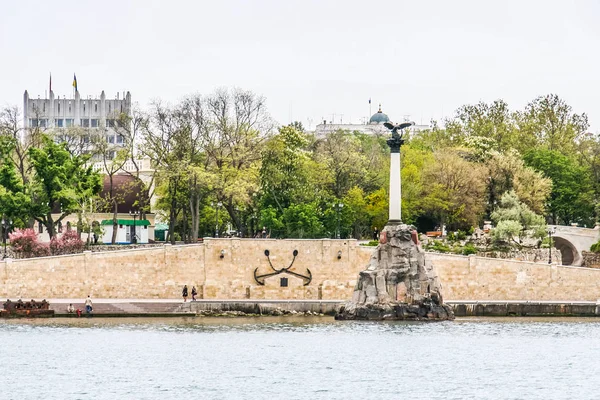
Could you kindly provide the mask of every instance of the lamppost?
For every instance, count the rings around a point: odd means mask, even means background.
[[[216,203],[216,208],[215,227],[215,238],[218,238],[219,236],[219,228],[218,219],[219,209],[222,205],[222,201],[221,203],[220,201]]]
[[[130,210],[129,214],[133,217],[133,235],[132,233],[131,238],[130,242],[133,244],[136,244],[137,242],[136,223],[136,217],[140,215],[139,211],[136,211]]]
[[[556,230],[556,227],[551,227],[553,228],[549,228],[547,232],[548,232],[549,242],[549,257],[548,264],[552,264],[552,257],[551,253],[552,245],[552,235],[555,234]]]
[[[334,206],[337,210],[337,227],[336,238],[339,239],[341,238],[340,219],[340,215],[342,207],[343,209],[344,204],[340,202],[341,203],[338,203],[334,204]]]
[[[3,237],[4,252],[3,253],[3,259],[6,259],[7,255],[7,247],[6,249],[7,243],[7,232],[8,228],[12,225],[12,220],[6,220],[4,216],[4,214],[1,221],[1,222]]]

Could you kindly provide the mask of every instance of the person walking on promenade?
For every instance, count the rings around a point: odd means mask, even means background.
[[[379,231],[377,227],[374,227],[373,234],[373,239],[374,241],[378,241],[379,239]]]
[[[187,285],[184,285],[182,292],[182,296],[184,300],[185,303],[187,300],[188,294],[188,290]]]
[[[92,311],[93,311],[92,302],[90,295],[89,294],[87,298],[85,301],[85,308],[87,316],[89,317]]]
[[[193,285],[191,292],[192,297],[192,301],[196,301],[197,289]]]

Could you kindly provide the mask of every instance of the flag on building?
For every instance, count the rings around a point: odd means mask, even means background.
[[[79,90],[77,88],[77,81],[75,73],[74,72],[74,77],[72,85],[75,89],[75,91]]]
[[[371,104],[371,98],[369,98],[369,104]]]

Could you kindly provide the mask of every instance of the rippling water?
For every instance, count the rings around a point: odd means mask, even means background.
[[[68,319],[0,321],[0,369],[3,375],[0,385],[0,399],[359,399],[600,399],[597,381],[600,371],[600,323],[593,319],[470,319],[439,323],[386,323],[336,322],[328,318],[301,318],[222,319],[200,318],[170,319],[98,319]]]

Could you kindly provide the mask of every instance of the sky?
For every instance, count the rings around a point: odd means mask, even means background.
[[[76,73],[81,97],[98,96],[103,89],[109,99],[126,90],[143,110],[155,98],[174,104],[190,94],[208,94],[220,87],[238,87],[265,96],[270,113],[281,125],[296,120],[311,128],[324,119],[338,123],[362,123],[380,104],[393,122],[408,118],[419,124],[450,117],[460,105],[504,99],[512,109],[520,109],[536,97],[554,92],[570,104],[576,113],[588,113],[592,132],[600,133],[599,61],[600,1],[509,1],[404,1],[256,0],[186,1],[182,0],[22,1],[0,0],[0,106],[22,105],[23,92],[27,89],[31,98],[44,97],[51,72],[54,94],[72,96],[72,74]]]

